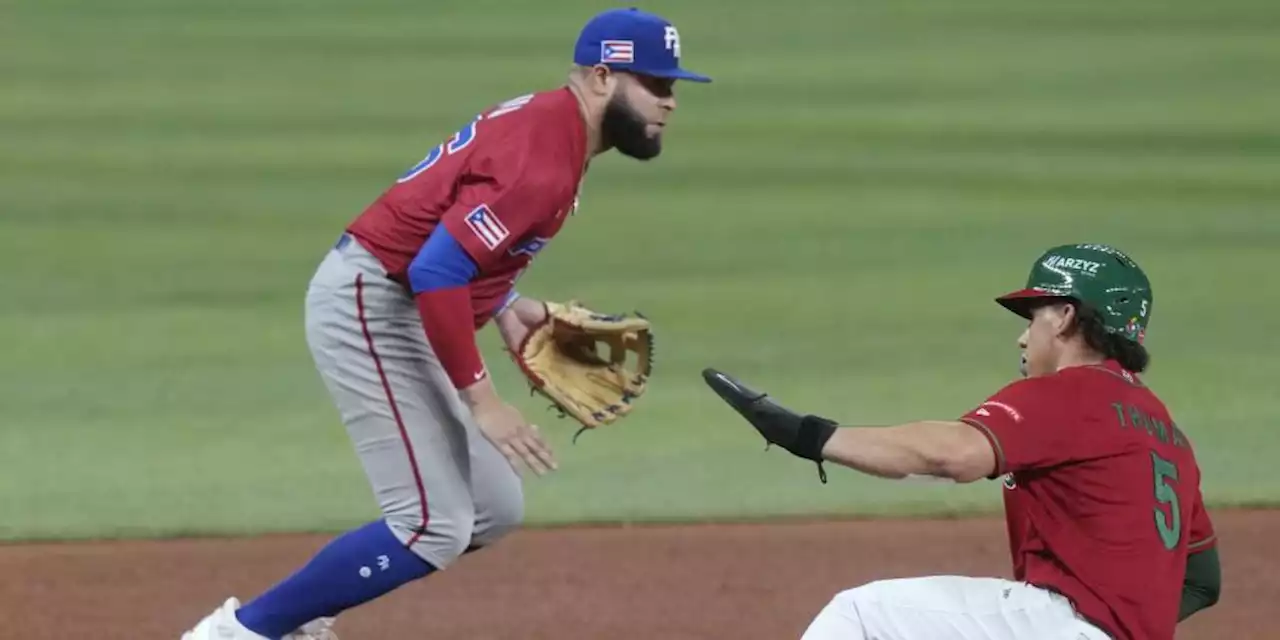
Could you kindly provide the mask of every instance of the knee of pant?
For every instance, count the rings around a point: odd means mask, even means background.
[[[868,583],[842,591],[835,596],[832,600],[841,602],[848,606],[856,607],[860,604],[864,605],[877,599],[876,593],[877,587],[882,581],[877,581]]]
[[[851,603],[857,595],[858,588],[851,588],[835,593],[830,599],[827,606],[830,606],[842,603]]]
[[[471,543],[474,529],[474,517],[469,513],[453,515],[447,518],[442,516],[434,518],[424,527],[420,517],[397,514],[386,515],[385,520],[398,539],[405,543],[409,550],[433,565],[436,569],[444,569],[465,552]]]
[[[524,513],[524,503],[519,499],[501,500],[498,504],[489,505],[477,521],[472,542],[472,546],[485,546],[493,543],[519,528],[523,521]]]
[[[802,636],[800,640],[863,640],[867,637],[856,600],[856,588],[835,594],[812,621]]]
[[[839,592],[830,600],[829,608],[838,610],[842,616],[852,621],[861,622],[861,617],[860,609],[865,608],[873,601],[872,592],[874,583],[864,585]]]
[[[451,564],[465,553],[471,544],[472,536],[472,530],[470,526],[452,528],[446,531],[440,532],[433,530],[427,535],[435,534],[433,538],[418,546],[422,548],[421,553],[415,549],[415,553],[420,553],[426,559],[438,568],[442,569]]]

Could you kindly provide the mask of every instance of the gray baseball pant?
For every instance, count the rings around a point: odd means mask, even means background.
[[[389,278],[378,260],[346,233],[321,262],[307,290],[305,306],[306,339],[323,382],[334,401],[388,525],[408,548],[438,569],[444,569],[469,548],[489,545],[518,526],[523,518],[522,481],[501,453],[483,436],[430,346],[410,291]]]

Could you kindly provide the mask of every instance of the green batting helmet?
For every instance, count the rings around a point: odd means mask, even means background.
[[[1071,299],[1098,312],[1106,331],[1141,344],[1151,315],[1153,298],[1149,279],[1136,262],[1115,247],[1102,244],[1069,244],[1048,249],[1033,265],[1024,288],[995,299],[1004,307],[1029,320],[1033,310],[1040,302],[1063,298]]]

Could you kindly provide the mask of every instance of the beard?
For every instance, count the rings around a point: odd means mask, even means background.
[[[646,134],[647,123],[619,93],[613,97],[606,106],[601,128],[603,140],[608,147],[616,148],[622,154],[640,160],[649,160],[659,155],[661,151],[661,134],[651,137]]]

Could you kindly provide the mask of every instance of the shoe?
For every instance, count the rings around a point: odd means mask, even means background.
[[[339,640],[338,636],[332,629],[336,618],[328,617],[315,620],[304,625],[299,629],[292,633],[285,636],[282,640]]]
[[[191,630],[183,634],[182,640],[268,640],[267,638],[251,631],[239,622],[234,614],[241,604],[234,598],[229,598],[225,603],[202,620]],[[302,636],[303,639],[308,639],[312,636]]]

